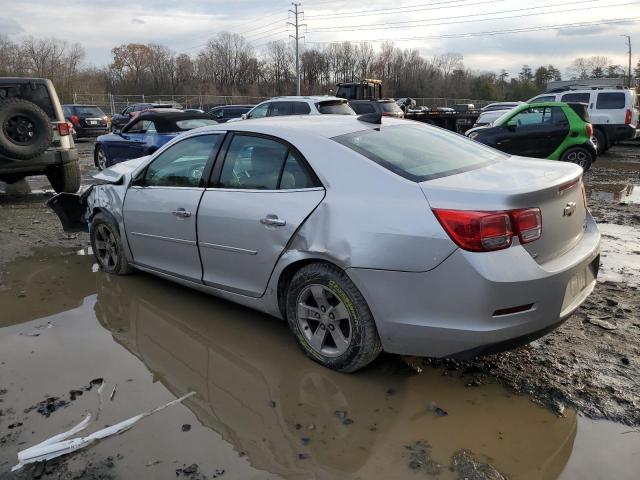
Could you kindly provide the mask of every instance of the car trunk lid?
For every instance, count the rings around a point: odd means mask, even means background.
[[[542,215],[542,237],[523,246],[538,263],[543,263],[563,254],[577,244],[582,237],[586,218],[586,211],[582,189],[582,169],[574,164],[551,161],[511,157],[511,158],[479,169],[423,182],[420,185],[432,209],[491,211],[504,211],[539,207]]]

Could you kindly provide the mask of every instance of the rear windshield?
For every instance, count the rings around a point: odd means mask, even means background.
[[[443,129],[421,125],[408,124],[360,131],[333,138],[333,140],[357,152],[393,172],[407,179],[418,182],[455,174],[482,167],[508,157],[508,155]]]
[[[180,120],[176,121],[176,126],[181,130],[188,130],[205,126],[215,125],[217,122],[213,120],[209,119],[186,119],[184,120]]]
[[[353,109],[350,107],[346,101],[333,100],[331,101],[323,101],[316,104],[318,111],[322,114],[332,114],[353,115],[354,113]]]
[[[394,102],[380,102],[380,106],[382,111],[386,113],[402,113],[402,109]]]
[[[73,108],[75,115],[86,117],[84,116],[102,117],[106,114],[97,106],[75,106]]]

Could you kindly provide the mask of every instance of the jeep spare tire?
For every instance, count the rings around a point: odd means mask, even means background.
[[[51,145],[53,133],[50,121],[46,113],[34,103],[22,99],[13,98],[0,101],[0,154],[14,159],[27,160],[33,158],[43,153]]]

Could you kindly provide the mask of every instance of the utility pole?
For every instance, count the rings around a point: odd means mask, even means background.
[[[621,35],[627,39],[628,53],[628,82],[627,86],[631,89],[632,69],[631,71],[632,63],[632,54],[631,43],[631,39],[630,35],[626,34],[628,35]]]
[[[301,78],[300,73],[299,50],[299,40],[305,37],[300,37],[299,32],[299,28],[306,26],[305,24],[299,24],[299,16],[305,12],[299,10],[301,3],[291,2],[295,10],[289,10],[290,13],[294,14],[295,18],[295,23],[287,22],[290,26],[291,25],[295,27],[295,35],[290,35],[291,38],[295,39],[296,44],[295,45],[296,74],[296,95],[299,96],[301,95]]]

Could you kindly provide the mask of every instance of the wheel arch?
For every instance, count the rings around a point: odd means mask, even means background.
[[[293,259],[282,268],[277,276],[276,289],[276,297],[278,310],[284,320],[286,317],[286,296],[288,287],[292,279],[297,272],[306,266],[312,264],[328,264],[340,269],[346,274],[345,269],[336,262],[321,256],[314,256],[310,255]]]

